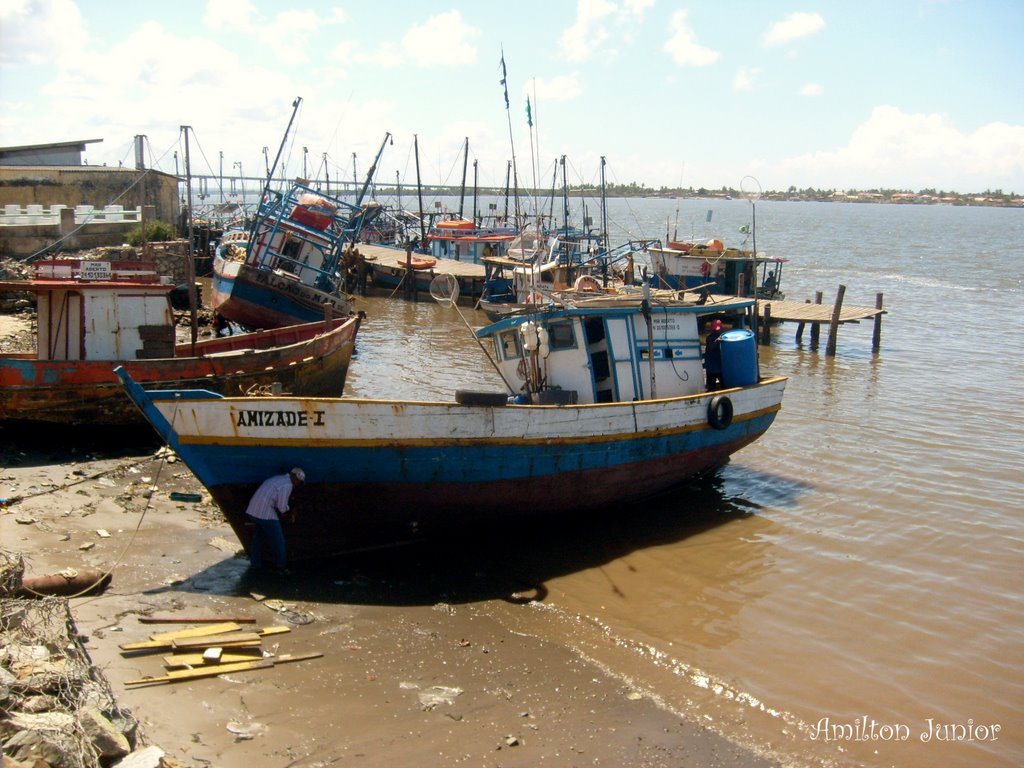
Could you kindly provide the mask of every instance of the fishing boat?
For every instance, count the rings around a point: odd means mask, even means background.
[[[176,343],[173,310],[168,296],[174,285],[158,277],[153,264],[122,261],[54,260],[36,262],[34,279],[0,282],[0,291],[30,291],[37,295],[37,351],[0,355],[0,422],[41,422],[77,425],[144,423],[138,411],[124,395],[113,367],[120,365],[140,384],[153,387],[196,386],[226,394],[243,394],[257,387],[279,385],[282,390],[309,395],[340,395],[359,326],[359,317],[346,317],[182,344]]]
[[[362,227],[382,212],[380,204],[363,200],[390,134],[386,134],[365,182],[353,204],[311,187],[305,179],[295,180],[286,192],[272,191],[269,186],[302,99],[296,99],[291,120],[273,165],[268,172],[260,204],[246,237],[217,252],[214,257],[211,305],[217,314],[228,320],[250,328],[271,328],[317,320],[328,310],[339,317],[351,314],[353,297],[344,292],[345,271],[343,262],[345,245],[357,242]]]
[[[699,333],[707,308],[678,302],[670,305],[639,297],[633,300],[587,302],[507,319],[475,331],[476,338],[505,382],[505,391],[457,391],[452,401],[417,401],[355,398],[225,397],[202,389],[144,390],[125,368],[118,371],[127,392],[156,430],[207,488],[246,548],[251,540],[244,510],[261,481],[300,465],[305,471],[305,483],[291,496],[297,519],[284,522],[290,559],[300,560],[342,553],[358,542],[400,539],[439,526],[477,521],[510,522],[630,503],[669,491],[696,475],[713,470],[766,431],[779,411],[786,379],[759,375],[751,331],[739,327],[722,391],[706,390]],[[453,305],[458,293],[449,289],[445,294]]]
[[[352,297],[344,292],[342,260],[344,245],[352,241],[367,218],[366,211],[296,181],[285,194],[270,194],[260,206],[253,225],[247,235],[226,243],[214,253],[211,305],[216,313],[229,320],[250,328],[270,328],[316,320],[322,317],[326,307],[340,317],[353,313]]]
[[[480,263],[486,258],[503,256],[518,233],[513,227],[500,225],[483,227],[470,220],[458,218],[438,220],[431,228],[429,234],[429,246],[431,255],[436,258],[446,258],[473,263]]]
[[[654,274],[662,287],[679,290],[690,289],[707,289],[711,293],[779,300],[784,298],[781,288],[782,269],[787,259],[734,248],[727,248],[721,240],[713,238],[704,243],[670,240],[665,247],[652,246],[648,248]]]

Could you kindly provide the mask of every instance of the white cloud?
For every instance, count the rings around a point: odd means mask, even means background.
[[[784,20],[771,25],[764,35],[763,44],[768,47],[786,44],[794,40],[809,36],[821,31],[825,26],[825,22],[822,16],[816,13],[793,13]]]
[[[681,66],[706,66],[715,62],[721,55],[717,52],[700,45],[694,32],[687,21],[688,10],[675,11],[671,19],[671,26],[672,34],[663,46],[663,50],[670,56],[675,63]]]
[[[402,48],[409,59],[419,66],[430,66],[435,65],[456,66],[471,64],[477,60],[477,50],[473,41],[481,35],[480,30],[465,23],[459,11],[453,10],[429,18],[424,24],[409,29],[402,39]]]
[[[761,73],[761,68],[744,68],[739,69],[734,77],[733,84],[734,91],[748,91],[752,89],[755,80]]]
[[[309,58],[305,51],[309,48],[308,44],[311,38],[321,27],[324,23],[314,11],[285,10],[280,13],[268,24],[260,26],[258,36],[264,46],[273,51],[279,60],[295,64],[307,62]]]
[[[537,78],[524,88],[524,92],[532,98],[536,93],[536,99],[541,102],[560,101],[569,101],[578,97],[583,91],[581,80],[577,73],[558,76],[549,79]]]
[[[824,90],[820,84],[816,83],[806,83],[800,90],[800,96],[816,97],[822,95]]]
[[[604,22],[617,11],[617,7],[606,0],[579,0],[577,7],[577,17],[575,23],[563,32],[560,42],[564,57],[571,62],[582,62],[588,60],[602,49],[609,34]]]
[[[785,160],[772,170],[782,178],[789,178],[798,186],[821,186],[829,188],[870,188],[881,187],[918,189],[933,188],[965,192],[1002,188],[1006,191],[1021,191],[1024,183],[1024,125],[1011,125],[1000,122],[989,123],[970,133],[963,133],[954,126],[947,116],[938,114],[908,114],[892,106],[879,106],[873,110],[869,119],[853,132],[847,145],[832,151],[816,152]]]
[[[82,16],[73,0],[4,0],[0,5],[0,62],[6,65],[22,63],[39,64],[72,55],[85,46],[88,36]]]
[[[654,6],[655,0],[625,0],[624,5],[624,10],[629,13],[640,18],[649,9]]]
[[[254,19],[256,12],[254,5],[248,0],[208,0],[202,19],[203,25],[209,28],[229,31],[249,33],[253,31],[255,24]]]

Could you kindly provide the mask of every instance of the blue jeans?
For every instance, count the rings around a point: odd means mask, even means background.
[[[253,569],[259,569],[262,564],[264,543],[269,547],[275,567],[280,570],[286,568],[286,544],[282,526],[280,520],[276,519],[270,520],[250,518],[254,524],[255,528],[250,546],[250,562]]]

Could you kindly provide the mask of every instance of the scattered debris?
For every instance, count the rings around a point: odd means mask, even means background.
[[[73,568],[67,568],[55,574],[23,578],[20,587],[15,594],[20,597],[75,596],[102,593],[111,582],[111,574],[98,570],[90,569],[79,571]]]
[[[242,549],[238,544],[229,541],[223,537],[216,537],[210,540],[209,544],[219,550],[229,554],[236,554]]]
[[[4,745],[4,757],[14,764],[63,766],[67,768],[91,768],[98,765],[120,765],[126,768],[143,765],[113,762],[141,746],[137,723],[129,712],[118,708],[108,682],[92,664],[77,635],[67,601],[57,597],[31,601],[0,597],[0,633],[4,637],[0,653],[0,674],[5,702],[0,715],[0,740]]]
[[[418,693],[419,700],[424,710],[431,710],[440,704],[452,704],[455,698],[462,694],[463,690],[457,687],[439,686],[433,686]]]

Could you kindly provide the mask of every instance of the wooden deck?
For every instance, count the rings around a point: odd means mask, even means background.
[[[396,268],[404,268],[406,263],[406,255],[404,251],[399,249],[361,243],[356,246],[356,250],[369,262],[383,267]],[[477,264],[450,259],[438,258],[432,268],[421,271],[431,274],[450,274],[456,277],[484,279],[485,274],[485,268],[483,264]]]
[[[832,305],[809,303],[783,300],[759,301],[759,313],[763,316],[767,309],[770,314],[771,321],[788,321],[804,323],[831,323],[834,310]],[[873,318],[881,314],[886,314],[888,310],[872,307],[842,305],[838,319],[839,324],[854,323]]]

